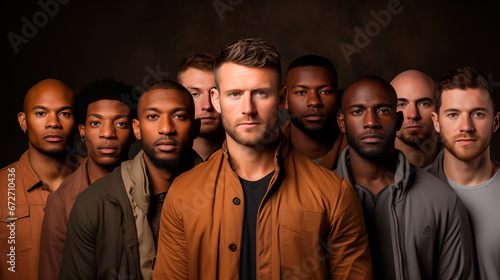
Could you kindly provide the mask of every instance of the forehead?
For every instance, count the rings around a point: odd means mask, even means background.
[[[377,82],[360,82],[349,87],[344,94],[342,101],[342,107],[348,107],[354,104],[362,104],[368,107],[372,106],[376,106],[380,104],[390,104],[395,106],[396,102],[396,95],[394,91],[389,87],[381,84]]]
[[[278,90],[280,85],[279,77],[279,73],[269,68],[249,67],[233,63],[225,63],[220,66],[217,74],[220,88],[223,90],[258,88],[266,87]]]
[[[200,82],[204,82],[208,81],[214,84],[215,84],[214,76],[214,72],[197,69],[197,68],[190,67],[186,69],[186,70],[179,74],[179,80],[180,80],[184,83]]]
[[[487,89],[474,89],[468,88],[466,89],[461,89],[443,90],[441,97],[441,110],[449,109],[453,109],[464,110],[476,108],[487,108],[493,110],[493,103],[491,98]]]
[[[332,70],[325,67],[317,66],[303,66],[297,67],[291,69],[288,73],[286,79],[287,84],[289,83],[305,85],[317,83],[317,82],[333,84],[336,80],[335,74]]]
[[[408,78],[398,80],[393,82],[392,85],[397,93],[397,97],[401,99],[416,100],[424,98],[428,98],[432,100],[436,99],[435,98],[434,93],[434,85],[422,79],[408,77]]]
[[[124,103],[117,100],[113,100],[103,99],[90,103],[87,108],[87,115],[92,114],[101,114],[105,113],[122,114],[128,115],[131,111],[130,107]]]
[[[66,106],[73,107],[74,97],[71,92],[65,91],[60,89],[47,87],[42,90],[35,92],[30,93],[27,98],[27,109],[31,109],[35,106],[42,105],[48,108]]]
[[[189,110],[192,109],[193,105],[192,97],[189,94],[179,90],[173,89],[156,89],[145,93],[140,99],[138,108],[140,113],[146,108],[154,108],[158,110],[170,110],[176,108],[183,107]]]

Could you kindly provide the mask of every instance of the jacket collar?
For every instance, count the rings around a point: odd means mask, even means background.
[[[30,191],[36,187],[44,184],[39,177],[35,172],[29,160],[29,149],[22,154],[22,155],[19,160],[19,167],[16,171],[19,175],[15,176],[18,177],[23,178],[24,184],[23,182],[23,186],[26,191]]]
[[[397,202],[405,197],[411,184],[413,180],[413,175],[415,171],[415,167],[409,163],[402,151],[396,149],[397,156],[396,171],[394,177],[394,182],[391,186],[394,196],[395,202]],[[349,149],[345,148],[338,163],[338,165],[335,171],[338,174],[343,177],[356,189],[350,170],[350,166]]]
[[[429,172],[445,183],[448,184],[448,182],[446,176],[444,172],[443,165],[444,151],[444,147],[439,153],[437,156],[435,160],[430,167],[426,169]]]

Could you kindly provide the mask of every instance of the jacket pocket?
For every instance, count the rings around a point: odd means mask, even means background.
[[[0,252],[10,252],[10,247],[15,245],[15,251],[20,252],[28,250],[32,248],[31,227],[29,205],[16,205],[12,215],[11,211],[7,208],[7,205],[0,205],[0,239],[1,241]]]
[[[280,236],[281,258],[281,270],[283,279],[296,279],[293,277],[313,277],[313,279],[326,275],[328,254],[326,252],[326,246],[324,239],[328,229],[326,217],[322,212],[318,212],[295,210],[281,211]]]

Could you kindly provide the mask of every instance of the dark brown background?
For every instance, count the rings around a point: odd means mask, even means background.
[[[9,31],[22,36],[23,16],[33,23],[33,16],[44,9],[35,1],[3,1],[2,6],[3,33],[2,86],[1,118],[2,123],[0,167],[17,160],[27,146],[27,140],[19,128],[16,117],[21,108],[24,94],[35,83],[45,78],[56,78],[65,82],[78,92],[86,83],[97,78],[112,77],[130,84],[146,86],[154,80],[142,81],[148,74],[147,67],[163,72],[162,77],[174,79],[177,66],[188,53],[201,51],[214,52],[236,39],[246,37],[262,37],[276,44],[282,53],[284,70],[295,57],[311,53],[322,55],[332,60],[338,69],[341,88],[360,75],[374,74],[388,80],[406,69],[416,69],[426,72],[435,80],[452,68],[467,65],[473,66],[491,77],[498,87],[500,83],[500,67],[499,44],[500,40],[499,1],[439,1],[399,0],[402,12],[392,15],[390,21],[371,38],[369,44],[351,57],[352,61],[348,63],[339,46],[342,41],[354,46],[355,27],[363,28],[374,20],[371,11],[387,10],[388,0],[366,1],[296,1],[290,0],[270,1],[242,0],[194,1],[87,1],[73,0],[64,5],[59,4],[59,11],[47,21],[27,43],[19,45],[19,53],[15,53],[7,36]],[[233,5],[232,10],[224,12],[222,21],[213,5],[218,2]],[[492,148],[495,157],[500,159],[499,134],[495,133]]]

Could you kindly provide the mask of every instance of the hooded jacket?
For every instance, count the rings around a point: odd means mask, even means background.
[[[396,279],[474,279],[474,257],[472,237],[465,208],[453,190],[435,177],[419,168],[410,164],[402,152],[397,149],[398,157],[394,179],[394,183],[388,187],[391,194],[389,217],[392,235],[392,244]],[[347,147],[343,152],[337,168],[335,172],[348,180],[353,186],[358,197],[362,198],[364,190],[355,184],[350,174],[349,150]]]
[[[282,135],[274,159],[274,173],[258,211],[256,237],[256,273],[258,279],[339,279],[371,279],[371,265],[367,235],[362,216],[362,209],[350,185],[341,177],[311,161],[288,146],[288,140]],[[222,149],[213,154],[208,161],[177,177],[171,188],[162,211],[160,234],[154,279],[239,279],[240,256],[244,218],[244,193],[238,176],[231,167],[226,141]]]

